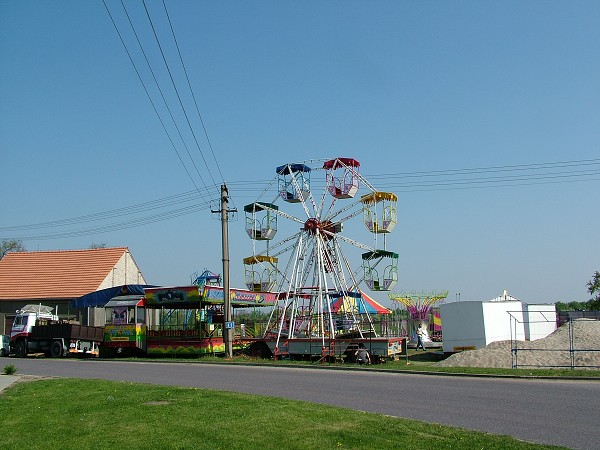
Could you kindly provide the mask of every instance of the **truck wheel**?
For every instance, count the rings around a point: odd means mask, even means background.
[[[254,357],[259,358],[267,359],[273,356],[271,351],[267,344],[263,342],[255,342],[251,344],[249,351],[250,351],[250,355]]]
[[[54,341],[52,344],[50,351],[50,356],[54,358],[60,358],[63,354],[63,346],[61,342],[59,341]]]
[[[4,348],[1,348],[0,351],[0,357],[2,357],[6,356],[6,354]]]
[[[16,343],[15,348],[15,353],[16,357],[23,358],[27,356],[27,353],[26,342],[22,340],[21,340]]]

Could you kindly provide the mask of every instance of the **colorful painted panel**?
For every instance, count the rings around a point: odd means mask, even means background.
[[[183,356],[190,355],[203,355],[215,353],[225,353],[225,347],[222,338],[213,338],[211,339],[188,340],[182,339],[149,339],[147,343],[147,353],[150,355],[179,355]]]
[[[124,325],[106,325],[104,328],[104,344],[110,347],[127,346],[135,346],[143,348],[143,344],[146,338],[146,326],[142,324],[128,324]]]
[[[246,290],[236,289],[230,289],[230,298],[232,306],[271,306],[275,304],[277,300],[277,294],[269,292],[254,292]],[[216,286],[205,286],[203,294],[203,302],[217,304],[223,304],[224,301],[223,288]]]
[[[197,286],[184,286],[180,287],[160,288],[151,288],[145,289],[146,305],[158,306],[162,305],[169,306],[174,306],[188,304],[200,305],[200,296]]]

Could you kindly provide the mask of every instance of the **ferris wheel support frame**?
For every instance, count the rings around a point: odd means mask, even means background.
[[[259,202],[259,207],[248,207],[259,221],[250,223],[256,228],[261,227],[260,234],[248,232],[253,241],[253,254],[261,257],[254,260],[261,264],[276,262],[280,256],[290,253],[284,268],[275,263],[275,271],[281,281],[276,285],[280,300],[271,312],[265,336],[272,333],[276,356],[284,353],[294,339],[318,340],[324,348],[341,335],[364,340],[364,325],[368,322],[370,339],[380,339],[363,293],[358,286],[365,281],[365,263],[355,271],[345,251],[348,246],[376,254],[378,234],[392,231],[381,231],[380,221],[385,219],[380,210],[387,211],[387,205],[378,203],[380,198],[390,200],[377,190],[358,172],[359,162],[349,158],[337,158],[325,162],[322,168],[312,168],[300,163],[288,164],[277,168],[279,193],[271,203]],[[343,224],[361,215],[368,230],[373,234],[374,246],[364,244],[343,234]],[[275,217],[301,225],[301,230],[281,240],[271,241],[278,229],[276,221],[265,234],[262,218],[266,214],[267,218]],[[310,185],[316,170],[326,170],[325,187],[318,197]],[[289,203],[300,203],[299,216],[282,211],[274,202],[282,199]],[[361,186],[371,191],[366,200],[364,195],[353,199],[360,192]],[[372,271],[383,261],[370,257]],[[262,242],[266,249],[258,251],[256,241]],[[383,234],[383,243],[386,248],[386,235]],[[362,320],[358,321],[359,310]]]

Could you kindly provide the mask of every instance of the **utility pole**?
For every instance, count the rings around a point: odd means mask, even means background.
[[[220,212],[222,225],[222,252],[223,274],[224,316],[224,321],[223,338],[225,346],[225,354],[226,358],[232,358],[233,354],[232,346],[233,338],[233,328],[229,328],[232,323],[232,316],[230,292],[229,261],[228,228],[228,214],[236,212],[235,208],[232,210],[228,209],[228,189],[224,183],[221,187],[221,207],[219,211],[212,211],[213,213]]]

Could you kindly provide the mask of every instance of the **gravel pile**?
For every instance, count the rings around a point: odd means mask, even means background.
[[[561,366],[571,367],[571,335],[574,352],[574,365],[578,368],[585,368],[596,369],[600,368],[600,321],[591,319],[580,319],[572,322],[572,335],[569,334],[569,323],[563,325],[545,338],[533,341],[518,341],[516,346],[518,350],[516,354],[518,366],[523,367],[539,366],[539,368],[547,368]],[[441,367],[472,367],[511,368],[513,362],[511,350],[511,340],[493,342],[484,348],[457,353],[438,363]]]

